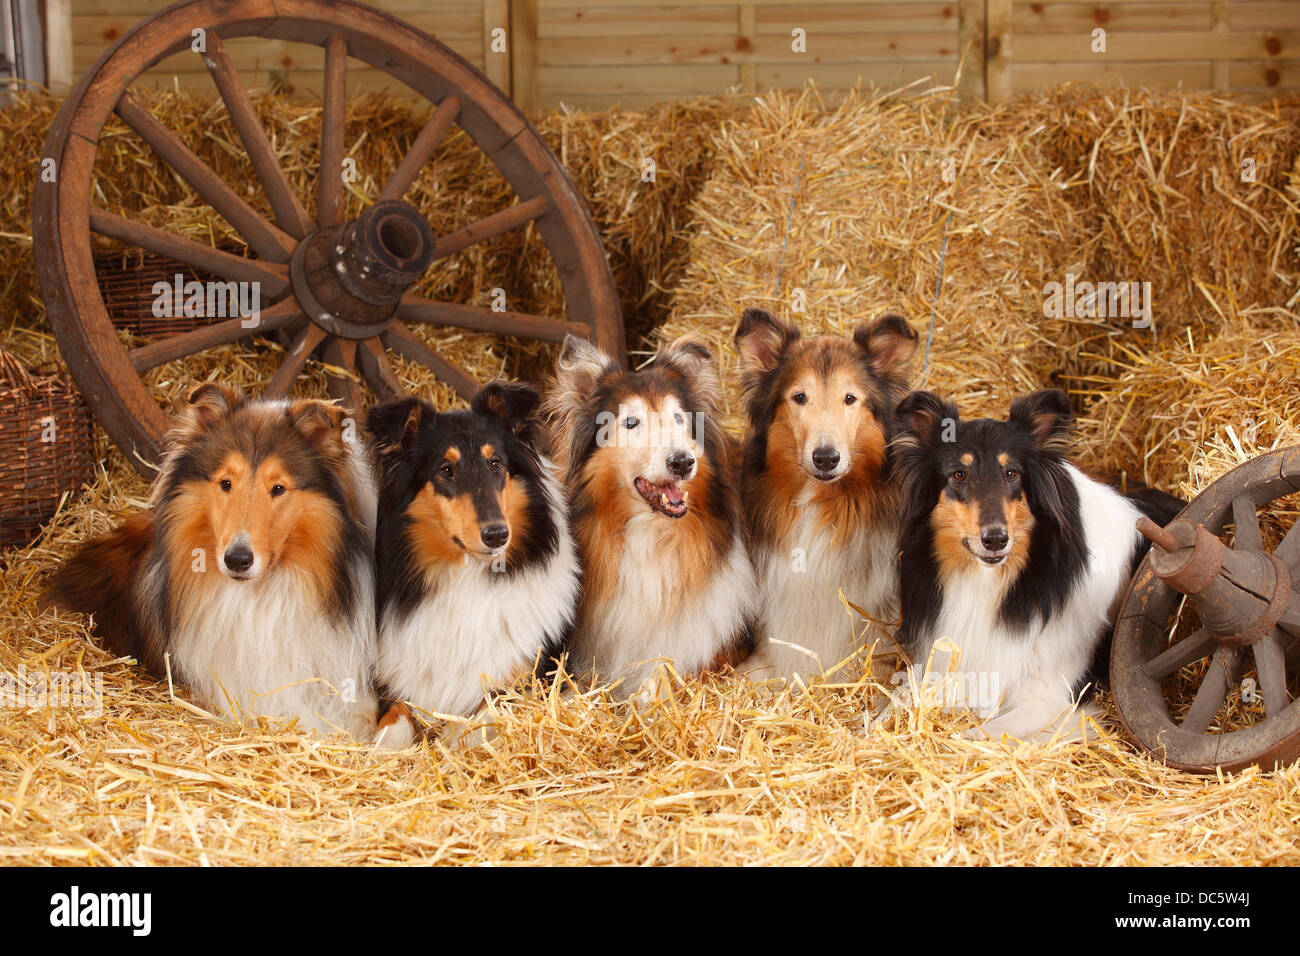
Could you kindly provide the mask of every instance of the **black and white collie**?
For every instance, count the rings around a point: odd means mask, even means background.
[[[1135,524],[1144,513],[1164,525],[1182,506],[1176,498],[1146,489],[1140,502],[1086,476],[1066,460],[1072,418],[1064,392],[1046,389],[1012,401],[1008,420],[961,420],[956,406],[927,391],[911,393],[898,405],[893,451],[900,474],[904,507],[901,535],[901,637],[929,695],[942,686],[946,704],[972,710],[989,719],[981,727],[983,734],[1027,739],[1053,728],[1058,719],[1069,715],[1084,688],[1094,656],[1107,633],[1115,603],[1147,545]]]
[[[898,604],[896,557],[899,501],[889,468],[887,446],[894,408],[908,387],[910,362],[918,338],[903,318],[891,314],[858,327],[851,339],[835,336],[802,337],[799,330],[756,308],[744,312],[736,336],[749,423],[745,448],[742,485],[747,541],[760,588],[759,647],[742,669],[760,677],[821,673],[857,652],[862,639],[839,597],[839,591],[878,622],[895,622]]]
[[[687,335],[662,348],[642,370],[627,373],[590,342],[569,336],[557,360],[557,380],[546,404],[554,431],[557,459],[562,463],[584,578],[569,656],[572,672],[620,682],[622,695],[653,691],[646,684],[664,658],[683,676],[692,676],[744,658],[751,648],[750,628],[755,600],[754,575],[743,543],[736,488],[735,455],[717,421],[719,380],[714,357],[702,341]]]
[[[578,589],[579,566],[558,478],[552,465],[532,448],[530,418],[538,403],[538,393],[524,384],[486,384],[467,411],[438,412],[426,402],[411,398],[376,407],[368,415],[380,485],[376,553],[378,632],[377,681],[386,712],[380,723],[380,744],[403,747],[418,733],[406,703],[433,714],[471,716],[485,705],[485,692],[533,672],[536,666],[553,667],[571,626]]]
[[[91,613],[104,640],[115,652],[133,656],[157,678],[169,673],[192,690],[205,708],[235,716],[297,717],[305,727],[326,731],[344,729],[366,739],[373,735],[377,706],[371,682],[374,647],[374,611],[371,562],[374,492],[363,450],[354,444],[355,427],[334,404],[320,401],[248,401],[236,390],[215,383],[196,387],[179,425],[168,434],[168,451],[152,489],[151,510],[133,516],[109,534],[83,545],[55,574],[45,599],[61,610]]]

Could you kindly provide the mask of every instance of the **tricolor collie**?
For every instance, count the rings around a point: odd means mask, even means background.
[[[680,675],[691,676],[741,659],[750,651],[750,626],[755,597],[753,573],[742,540],[732,452],[717,421],[718,377],[713,355],[699,339],[685,336],[662,348],[642,370],[628,373],[588,341],[567,337],[557,361],[557,381],[546,403],[570,501],[572,522],[582,564],[583,584],[568,658],[573,674],[594,674],[602,681],[622,681],[619,691],[624,697],[644,690],[660,660],[667,659]]]
[[[748,544],[758,580],[762,605],[758,651],[743,668],[757,677],[821,673],[855,654],[860,639],[838,591],[879,622],[896,621],[898,594],[896,559],[898,496],[888,468],[887,446],[894,408],[908,387],[910,363],[918,337],[902,318],[892,314],[858,327],[851,339],[833,336],[802,338],[799,330],[756,308],[744,312],[736,336],[749,421],[744,457],[742,492]]]
[[[380,743],[393,747],[406,746],[418,732],[406,702],[428,713],[471,716],[484,705],[486,689],[553,666],[572,623],[578,588],[578,561],[555,468],[532,448],[530,418],[540,399],[536,391],[526,385],[490,383],[479,392],[468,411],[437,412],[430,404],[412,398],[374,408],[369,416],[379,480],[379,511],[376,551],[378,626],[377,680],[386,712],[380,723]]]
[[[942,686],[948,705],[972,710],[987,718],[981,732],[1025,739],[1055,729],[1083,692],[1095,654],[1106,635],[1115,603],[1147,544],[1134,525],[1143,513],[1164,525],[1182,506],[1176,498],[1146,489],[1139,501],[1089,478],[1066,460],[1071,417],[1064,392],[1048,389],[1014,400],[1007,421],[984,419],[962,422],[955,406],[926,391],[907,395],[896,411],[897,436],[893,444],[902,483],[904,514],[901,535],[901,637],[918,671],[930,667],[923,681],[927,695]]]
[[[237,390],[208,383],[193,390],[179,426],[169,433],[167,453],[152,490],[151,509],[128,519],[114,531],[85,545],[56,572],[46,599],[63,610],[93,614],[100,633],[115,652],[133,656],[157,678],[169,674],[192,690],[205,708],[226,714],[298,717],[304,727],[324,731],[342,729],[366,738],[373,734],[377,703],[370,684],[375,644],[371,528],[375,497],[362,450],[353,444],[354,426],[334,404],[320,401],[248,401]]]

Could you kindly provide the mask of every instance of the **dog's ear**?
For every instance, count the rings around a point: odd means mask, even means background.
[[[209,382],[200,384],[191,390],[187,396],[188,406],[182,411],[182,416],[190,430],[197,433],[209,430],[218,421],[244,405],[246,401],[242,391],[220,383]]]
[[[902,399],[895,409],[893,422],[895,434],[894,443],[898,446],[915,448],[929,446],[936,440],[947,441],[955,437],[955,429],[960,420],[957,408],[934,393],[915,390]]]
[[[711,409],[715,409],[721,397],[721,382],[715,357],[705,341],[697,335],[688,333],[679,337],[667,345],[660,348],[651,362],[651,366],[665,366],[676,371],[687,379],[694,394]]]
[[[341,449],[344,436],[345,422],[349,420],[347,412],[333,401],[314,399],[296,401],[289,408],[289,414],[295,428],[313,445],[322,446],[328,444],[337,444]]]
[[[572,404],[577,404],[592,394],[600,380],[618,370],[617,363],[590,341],[566,334],[556,361],[556,375],[558,387],[570,399]]]
[[[756,308],[748,308],[742,315],[734,339],[739,355],[742,378],[749,379],[761,375],[776,367],[782,356],[800,337],[799,330],[781,321],[767,311]]]
[[[533,422],[532,417],[540,401],[540,395],[531,385],[493,380],[482,388],[471,403],[471,411],[497,418],[515,435],[526,437],[531,433]]]
[[[1062,457],[1068,453],[1070,435],[1073,419],[1066,393],[1058,388],[1038,391],[1016,399],[1011,403],[1008,421],[1031,435],[1034,444],[1043,452]]]
[[[911,361],[918,343],[918,335],[903,317],[896,314],[886,314],[870,323],[863,323],[858,326],[853,335],[854,342],[866,355],[873,371],[881,378],[898,380],[905,383],[910,380]]]
[[[404,450],[411,445],[426,418],[431,420],[435,412],[420,399],[409,397],[372,408],[367,419],[367,427],[373,437],[376,450],[381,454]]]

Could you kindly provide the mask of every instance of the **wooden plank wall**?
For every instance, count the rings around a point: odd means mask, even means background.
[[[927,77],[953,83],[963,49],[967,52],[960,79],[964,92],[993,99],[1074,79],[1248,91],[1300,87],[1300,0],[755,0],[729,3],[710,0],[370,0],[375,5],[439,37],[532,111],[561,104],[595,109],[618,102],[630,107],[703,94],[799,87],[812,78],[832,97],[857,82],[896,85]],[[323,56],[320,50],[280,41],[246,40],[229,44],[246,84],[319,94]],[[159,6],[152,0],[62,0],[71,10],[73,69],[80,76],[112,41]],[[208,86],[210,81],[197,55],[179,55],[155,68],[153,82]],[[383,73],[353,65],[348,81],[352,91],[400,87]],[[491,51],[493,29],[507,29],[508,54]],[[1105,30],[1105,52],[1093,51],[1095,29]],[[795,50],[792,30],[804,30],[806,49]]]

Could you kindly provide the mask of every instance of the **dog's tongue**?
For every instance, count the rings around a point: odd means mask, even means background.
[[[676,518],[684,515],[687,510],[685,494],[676,482],[667,482],[660,484],[652,483],[643,478],[636,478],[636,489],[652,508],[667,516]]]
[[[675,483],[668,483],[657,487],[667,503],[674,506],[679,506],[684,504],[684,497],[682,492],[680,486]]]

